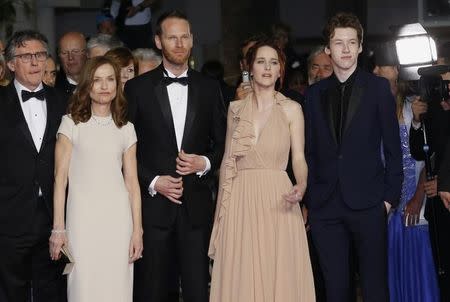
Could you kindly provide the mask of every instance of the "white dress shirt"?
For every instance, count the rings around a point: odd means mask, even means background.
[[[66,77],[66,78],[69,84],[71,84],[77,86],[78,84],[76,81],[67,76]]]
[[[22,90],[31,91],[15,80],[14,79],[14,84],[16,89],[22,110],[29,129],[31,133],[36,149],[39,153],[43,139],[45,131],[47,118],[47,111],[46,102],[33,97],[25,102],[22,101]],[[36,89],[30,92],[40,91],[43,87],[42,82]]]
[[[167,86],[167,90],[171,109],[175,132],[178,151],[181,151],[181,146],[183,138],[185,124],[186,118],[188,95],[188,85],[183,85],[179,83],[172,83]],[[206,156],[202,156],[206,163],[205,171],[197,172],[197,175],[200,177],[204,175],[211,169],[211,165],[209,160]],[[157,193],[154,187],[159,177],[160,176],[156,176],[152,181],[149,187],[149,192],[152,197]],[[187,77],[187,69],[183,73],[178,76],[176,76],[165,68],[166,73],[164,75],[172,78],[181,77]]]
[[[31,91],[14,79],[14,84],[19,100],[20,105],[29,129],[31,133],[33,141],[37,151],[39,152],[40,150],[45,132],[47,117],[47,109],[46,102],[33,97],[25,102],[22,101],[22,90]],[[30,92],[40,91],[43,87],[42,82],[36,89]],[[42,191],[39,187],[39,196],[42,196]]]

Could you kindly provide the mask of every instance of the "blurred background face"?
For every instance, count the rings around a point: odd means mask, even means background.
[[[397,88],[398,74],[399,76],[398,67],[396,66],[376,66],[373,71],[374,74],[378,76],[386,78],[389,82],[391,90],[391,91],[394,96],[397,95],[398,90]]]
[[[54,87],[56,78],[56,65],[53,59],[51,58],[47,58],[46,62],[45,73],[44,71],[43,82],[47,85],[53,87]]]
[[[109,64],[105,64],[98,67],[94,74],[93,79],[92,87],[90,92],[90,96],[93,102],[102,105],[110,104],[116,95],[116,91],[117,83],[115,75],[114,68]]]
[[[135,77],[135,74],[134,65],[133,61],[130,61],[128,65],[126,67],[122,67],[121,70],[121,78],[122,88],[123,88],[126,82],[131,79]]]
[[[105,20],[98,25],[98,32],[101,33],[105,34],[114,35],[116,32],[116,27],[113,20],[111,19],[107,19],[109,20]]]
[[[14,74],[15,79],[21,84],[30,90],[34,90],[41,84],[45,69],[47,55],[47,51],[44,45],[40,41],[34,40],[24,42],[23,47],[17,47],[15,50],[15,57],[7,63],[9,68]],[[28,55],[32,54],[31,58],[27,58],[22,55]],[[45,56],[38,56],[38,54],[45,54]]]
[[[159,66],[159,62],[146,60],[140,60],[138,61],[139,75],[152,70]]]
[[[308,71],[308,79],[309,85],[311,85],[317,82],[330,76],[333,72],[331,61],[330,57],[324,52],[323,52],[314,57],[314,58]]]
[[[69,33],[62,38],[59,45],[60,47],[59,54],[61,61],[63,69],[67,76],[72,77],[77,77],[79,76],[87,58],[86,53],[86,42],[84,38],[81,34],[73,33]]]
[[[399,72],[397,66],[376,66],[372,72],[378,76],[383,77],[389,80],[390,81],[397,81]]]
[[[437,65],[447,65],[445,61],[445,58],[438,58],[437,63]],[[441,76],[443,80],[450,80],[450,72],[448,72],[441,75]]]
[[[0,54],[4,55],[4,48],[5,48],[3,43],[0,39]]]
[[[282,29],[277,29],[273,34],[273,38],[275,42],[280,49],[284,49],[288,43],[289,41],[289,33]]]
[[[105,55],[106,53],[109,49],[106,48],[101,46],[97,46],[90,48],[88,51],[88,57],[91,58],[92,58]]]

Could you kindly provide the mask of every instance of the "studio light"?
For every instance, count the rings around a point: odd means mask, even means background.
[[[418,68],[429,66],[436,62],[437,58],[436,44],[432,37],[427,32],[420,23],[415,23],[413,24],[407,24],[400,27],[397,32],[397,39],[395,43],[398,60],[400,64],[400,78],[407,80],[416,80],[420,77],[417,72]]]

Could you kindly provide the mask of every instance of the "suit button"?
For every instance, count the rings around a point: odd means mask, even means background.
[[[338,157],[338,159],[343,159],[343,155],[341,154],[339,154]]]

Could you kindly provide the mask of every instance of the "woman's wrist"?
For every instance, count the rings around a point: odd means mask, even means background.
[[[65,230],[65,224],[63,223],[55,223],[54,222],[53,227],[52,229],[55,230]]]
[[[62,234],[66,233],[66,230],[64,229],[60,229],[62,228],[57,229],[53,228],[51,231],[52,234]]]
[[[303,193],[306,191],[306,184],[303,182],[299,182],[301,183],[297,183],[297,186],[299,190]]]
[[[134,234],[143,235],[143,231],[142,227],[135,227],[134,226],[133,231]]]

